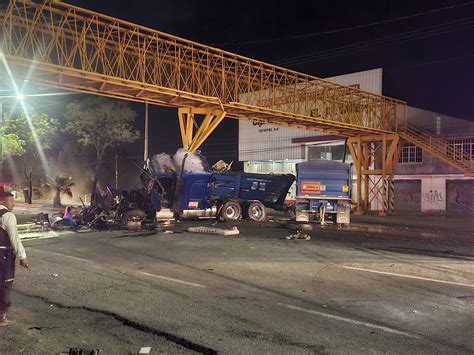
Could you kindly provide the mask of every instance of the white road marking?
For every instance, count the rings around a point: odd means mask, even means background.
[[[186,285],[191,286],[202,288],[206,288],[206,286],[199,284],[177,279],[149,273],[141,271],[133,271],[127,270],[123,268],[116,268],[112,267],[111,269],[120,270],[129,273],[140,274],[146,276],[153,277],[169,281]],[[76,260],[89,262],[97,264],[95,262],[90,260],[77,257],[59,253],[49,251],[45,251],[48,253]]]
[[[45,252],[56,255],[68,258],[81,261],[92,262],[91,260],[86,259],[73,256],[65,254],[59,253],[43,250],[40,251]]]
[[[464,283],[447,281],[435,279],[416,276],[387,272],[380,271],[361,268],[346,266],[342,266],[342,268],[372,273],[387,275],[391,276],[407,278],[420,280],[439,283],[448,284],[467,287],[474,288],[474,284],[468,284]]]
[[[402,335],[407,337],[414,338],[419,338],[419,336],[391,328],[370,323],[356,320],[339,316],[334,315],[327,313],[322,312],[304,308],[292,305],[286,304],[278,303],[278,305],[286,307],[290,309],[296,310],[316,315],[344,322],[357,325],[361,325],[373,329],[375,329],[394,334]]]
[[[206,286],[199,284],[185,281],[168,277],[163,276],[155,274],[147,273],[148,272],[137,271],[139,272],[135,272],[135,273],[143,275],[157,278],[169,281],[187,285],[196,287],[205,288],[206,288]]]

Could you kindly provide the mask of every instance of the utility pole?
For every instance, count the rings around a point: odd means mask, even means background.
[[[148,102],[145,102],[145,119],[144,138],[144,160],[145,162],[148,158]]]
[[[118,155],[116,151],[115,156],[115,189],[118,190]]]

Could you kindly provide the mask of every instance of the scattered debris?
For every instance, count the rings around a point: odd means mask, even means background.
[[[96,355],[100,354],[100,350],[98,349],[94,349],[90,350],[81,348],[70,348],[68,354],[71,355]]]
[[[158,232],[158,234],[173,234],[176,232],[169,230],[166,230]]]
[[[307,231],[311,231],[316,230],[317,226],[313,223],[300,223],[292,221],[290,221],[286,223],[285,228],[286,228],[292,231],[298,232]]]
[[[212,171],[215,173],[219,173],[229,171],[233,163],[233,160],[232,162],[228,164],[223,161],[224,160],[219,160],[219,161],[215,163],[212,167]]]
[[[307,234],[303,233],[300,231],[297,232],[297,233],[286,237],[287,240],[295,240],[299,239],[306,240],[310,240],[311,238],[312,237]]]
[[[35,326],[33,327],[27,328],[27,330],[39,330],[39,331],[52,329],[56,329],[59,327],[41,327]]]
[[[54,273],[50,276],[56,277],[54,278],[58,277],[58,274],[57,273]]]
[[[237,235],[240,233],[237,227],[233,226],[230,230],[228,229],[223,229],[206,227],[200,226],[202,227],[190,227],[188,228],[188,232],[198,233],[207,234],[214,234],[227,236],[232,235]]]
[[[131,226],[145,227],[147,229],[154,229],[156,220],[156,211],[151,205],[146,195],[146,191],[138,189],[129,191],[123,191],[117,190],[107,187],[106,195],[99,198],[97,203],[90,206],[83,205],[82,209],[74,212],[71,207],[66,207],[65,212],[56,214],[50,216],[45,213],[40,213],[37,218],[37,223],[43,229],[47,228],[48,230],[69,229],[74,230],[82,226],[100,230],[107,229],[119,229]]]

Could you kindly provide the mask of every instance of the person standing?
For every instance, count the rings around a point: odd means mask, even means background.
[[[14,197],[11,193],[0,190],[0,327],[5,326],[11,323],[7,315],[10,305],[10,294],[15,272],[15,261],[17,256],[20,261],[20,265],[29,269],[29,262],[23,246],[18,234],[17,223],[16,217],[12,212],[14,205]]]

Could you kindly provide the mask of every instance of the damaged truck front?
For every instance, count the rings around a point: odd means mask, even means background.
[[[163,208],[169,208],[177,218],[211,218],[216,217],[224,221],[245,218],[257,221],[262,221],[266,219],[266,208],[285,210],[289,208],[284,202],[288,192],[295,179],[292,174],[277,175],[255,174],[236,172],[212,173],[204,157],[197,154],[185,154],[181,161],[176,159],[153,161],[149,163],[142,176],[147,189],[149,198],[154,207],[159,211]]]

